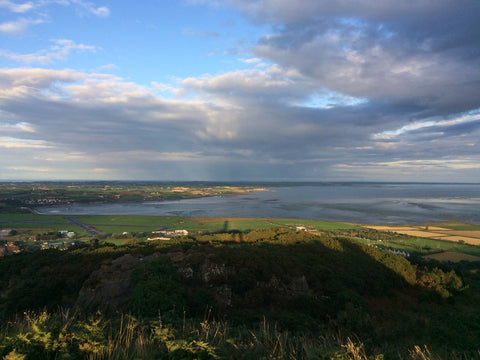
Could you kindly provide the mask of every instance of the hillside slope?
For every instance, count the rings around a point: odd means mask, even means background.
[[[242,233],[225,233],[183,238],[175,244],[161,242],[123,246],[85,247],[63,252],[52,250],[11,256],[0,261],[0,309],[3,320],[12,319],[25,312],[46,310],[53,315],[60,307],[75,313],[75,323],[82,323],[100,311],[112,324],[125,314],[132,314],[141,324],[149,324],[160,316],[163,323],[175,329],[184,328],[187,318],[190,322],[211,320],[227,325],[233,329],[259,329],[260,324],[271,324],[279,334],[289,334],[289,338],[299,336],[332,338],[340,333],[342,339],[360,338],[368,354],[405,354],[416,345],[428,344],[429,348],[447,354],[478,354],[478,305],[475,301],[475,287],[479,282],[478,275],[463,268],[453,269],[437,264],[411,260],[384,250],[362,245],[346,238],[277,229],[263,229]],[[5,355],[15,350],[27,352],[28,345],[15,343],[15,327],[8,327],[1,332],[7,335],[0,350]],[[296,358],[309,358],[306,353]]]

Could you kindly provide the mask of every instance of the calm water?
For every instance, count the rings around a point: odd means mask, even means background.
[[[279,186],[266,186],[267,190],[246,195],[227,197],[215,197],[170,201],[151,201],[145,202],[45,207],[35,209],[41,214],[68,214],[119,215],[123,214],[150,215],[177,215],[187,217],[266,217],[316,219],[360,223],[393,224],[407,223],[412,224],[433,221],[456,221],[480,224],[480,184],[418,184],[340,183],[321,183],[317,184],[299,184]]]

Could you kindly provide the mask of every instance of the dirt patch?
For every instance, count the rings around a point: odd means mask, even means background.
[[[433,231],[452,231],[452,230],[447,228],[434,226],[428,226],[428,228],[426,227],[425,226],[426,230]]]
[[[425,258],[429,259],[433,259],[439,261],[448,261],[452,262],[469,261],[480,261],[480,257],[456,252],[447,251],[447,252],[438,253],[425,256]]]

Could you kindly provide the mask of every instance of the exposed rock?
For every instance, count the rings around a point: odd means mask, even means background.
[[[292,293],[299,294],[308,293],[310,289],[305,276],[303,275],[299,277],[292,278],[289,284],[288,283],[288,288]]]
[[[200,269],[201,277],[204,283],[209,283],[213,281],[225,280],[227,274],[226,272],[226,268],[225,264],[219,264],[212,262],[208,258],[201,264]]]
[[[148,261],[152,258],[165,257],[169,259],[172,265],[181,276],[187,284],[204,287],[208,292],[219,308],[229,308],[241,303],[253,306],[272,306],[276,303],[287,301],[299,295],[311,293],[305,274],[293,277],[288,274],[273,274],[269,280],[248,282],[255,276],[255,264],[241,262],[227,265],[214,250],[191,248],[185,252],[176,250],[166,254],[156,253],[144,259],[129,255],[125,255],[102,265],[100,269],[93,272],[80,291],[77,304],[86,309],[100,309],[104,311],[124,310],[134,286],[131,279],[132,272],[139,261]],[[246,283],[241,282],[242,276],[246,276]]]
[[[88,309],[100,309],[104,311],[113,311],[123,309],[127,304],[128,299],[133,288],[131,277],[132,272],[137,262],[143,258],[134,257],[130,253],[114,260],[109,263],[105,263],[97,270],[90,275],[89,279],[85,281],[77,299],[77,303],[80,307]]]
[[[311,291],[305,275],[293,277],[286,274],[275,274],[267,281],[257,281],[253,283],[253,287],[245,289],[242,293],[236,293],[231,280],[240,274],[250,274],[255,272],[255,265],[250,263],[247,264],[242,262],[226,265],[215,251],[208,251],[193,248],[185,252],[177,251],[166,254],[179,274],[187,281],[196,283],[206,287],[210,295],[217,305],[223,308],[234,306],[235,303],[262,304],[266,304],[279,298],[286,299],[301,295],[310,293]]]

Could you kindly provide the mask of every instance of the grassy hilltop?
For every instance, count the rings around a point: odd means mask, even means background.
[[[52,250],[22,253],[0,259],[0,314],[3,326],[0,330],[0,354],[6,358],[31,359],[332,359],[403,358],[478,358],[480,280],[477,263],[442,264],[414,256],[407,258],[343,235],[348,229],[332,230],[319,233],[271,227],[256,230],[201,233],[165,241],[124,240],[124,245],[91,243],[66,251]]]

